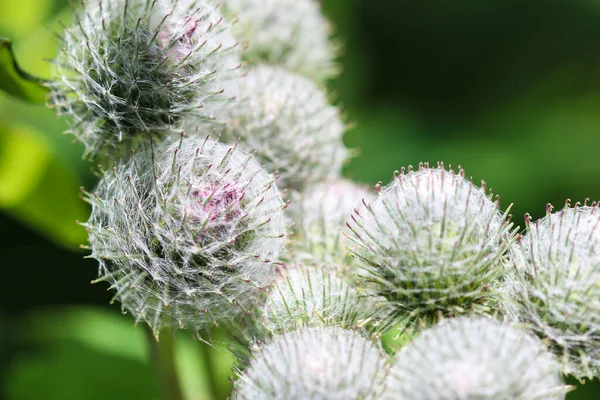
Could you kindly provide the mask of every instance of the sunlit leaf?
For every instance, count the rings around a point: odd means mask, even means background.
[[[75,222],[86,220],[89,214],[88,207],[80,197],[81,177],[66,161],[58,148],[51,145],[51,141],[41,132],[25,125],[10,125],[0,132],[0,208],[17,218],[55,242],[68,247],[75,248],[86,241],[86,231]]]
[[[33,30],[43,25],[44,22],[55,9],[57,1],[53,0],[26,0],[10,1],[2,0],[2,11],[0,14],[0,36],[2,35],[17,38],[19,39]]]
[[[57,153],[49,163],[39,183],[30,195],[13,207],[5,209],[28,225],[46,236],[58,244],[72,248],[76,248],[87,241],[87,234],[83,228],[77,224],[77,221],[85,221],[89,215],[88,205],[80,197],[79,189],[81,184],[77,176],[59,159]]]
[[[36,186],[44,175],[44,171],[52,155],[47,142],[42,134],[26,126],[12,126],[10,131],[6,132],[0,136],[0,207],[5,208],[14,206],[24,199]]]

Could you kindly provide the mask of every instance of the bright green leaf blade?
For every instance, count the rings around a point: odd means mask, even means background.
[[[75,222],[86,221],[89,215],[89,208],[80,196],[81,178],[65,156],[65,152],[61,147],[54,146],[51,139],[41,131],[25,123],[20,123],[0,128],[0,209],[15,217],[60,245],[77,250],[87,239],[86,230]]]
[[[89,208],[80,196],[81,183],[75,174],[59,159],[56,153],[44,171],[44,175],[35,189],[32,193],[16,205],[5,210],[60,245],[73,249],[77,248],[87,241],[87,234],[84,228],[75,222],[80,221],[86,221],[89,215]]]
[[[45,103],[48,90],[48,88],[43,85],[43,81],[34,77],[20,69],[16,61],[12,48],[12,42],[6,38],[0,38],[0,90],[4,91],[19,99],[36,103]]]
[[[46,27],[46,22],[53,12],[55,12],[57,0],[4,0],[2,3],[2,13],[0,13],[0,36],[6,36],[20,39],[24,37],[34,30],[42,27]]]
[[[25,126],[12,126],[10,131],[0,135],[0,209],[14,206],[24,199],[38,184],[51,157],[51,153],[46,139],[35,130]]]

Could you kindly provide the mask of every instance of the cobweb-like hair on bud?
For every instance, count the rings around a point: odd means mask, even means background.
[[[86,154],[91,156],[102,155],[107,161],[127,157],[141,138],[152,137],[156,140],[164,138],[170,126],[182,117],[191,113],[199,119],[213,119],[215,113],[235,94],[222,91],[227,81],[238,76],[240,61],[236,42],[231,35],[230,27],[222,18],[212,2],[205,0],[194,1],[110,0],[88,0],[82,9],[74,9],[76,21],[72,26],[66,28],[62,37],[62,50],[54,61],[56,78],[51,84],[50,105],[73,122],[69,131],[85,144]]]
[[[549,205],[546,217],[533,223],[526,217],[527,233],[513,248],[514,269],[507,279],[505,305],[507,318],[512,321],[520,321],[533,329],[537,335],[549,341],[550,346],[561,362],[563,371],[580,379],[600,376],[600,212],[597,204],[571,207],[567,204],[560,212],[552,213]]]
[[[225,15],[229,15],[237,22],[233,25],[234,35],[240,42],[246,43],[248,47],[243,54],[244,58],[251,64],[264,63],[281,65],[284,69],[300,73],[315,81],[322,82],[337,75],[339,70],[334,60],[339,54],[340,46],[330,39],[331,33],[330,25],[321,12],[319,3],[314,0],[225,0]]]
[[[351,251],[355,256],[365,278],[377,286],[372,294],[384,297],[389,302],[389,314],[383,317],[382,330],[394,325],[402,326],[406,329],[421,329],[435,323],[439,318],[472,313],[494,313],[497,305],[497,294],[494,287],[504,270],[505,253],[513,239],[512,224],[500,213],[498,203],[491,200],[493,195],[467,181],[461,168],[458,174],[447,170],[440,164],[436,169],[424,164],[418,170],[396,175],[392,183],[380,190],[378,197],[372,204],[367,203],[353,215],[348,225],[352,242]]]
[[[94,193],[85,195],[92,206],[92,214],[85,226],[89,232],[91,256],[99,261],[99,281],[108,281],[115,292],[114,298],[139,321],[145,321],[157,335],[161,327],[177,327],[198,330],[206,327],[209,323],[230,320],[251,306],[257,290],[268,285],[274,274],[274,265],[283,242],[284,228],[282,213],[284,206],[272,176],[266,173],[251,156],[241,151],[207,139],[183,138],[153,155],[147,148],[137,154],[126,164],[105,173]]]
[[[306,328],[275,337],[272,342],[260,347],[255,351],[249,367],[243,372],[238,371],[239,377],[235,384],[233,396],[234,400],[284,399],[291,400],[315,400],[380,399],[385,390],[384,382],[389,370],[383,350],[356,332],[332,327],[325,328]]]
[[[398,399],[424,400],[428,399],[451,400],[492,400],[501,399],[530,400],[534,399],[555,400],[564,399],[567,389],[560,376],[558,363],[537,338],[525,331],[486,318],[457,318],[443,321],[434,327],[423,332],[398,353],[388,378],[390,390],[395,392]]]
[[[291,331],[304,326],[320,327],[329,326],[338,326],[348,329],[353,329],[359,326],[364,318],[368,317],[370,311],[366,299],[359,298],[359,293],[347,283],[343,271],[331,266],[306,266],[302,264],[296,264],[283,269],[279,274],[267,292],[263,315],[263,321],[266,328],[271,332],[278,334]]]
[[[291,244],[292,252],[290,257],[294,262],[311,263],[324,263],[338,265],[350,265],[352,261],[347,252],[348,240],[341,232],[354,209],[360,206],[364,198],[370,200],[372,196],[367,187],[342,179],[337,179],[312,185],[304,193],[295,193],[289,208],[289,214],[294,222],[294,234],[291,238]]]
[[[223,119],[224,125],[220,131],[222,140],[232,142],[240,138],[243,146],[256,152],[256,156],[270,172],[278,171],[280,188],[301,191],[309,184],[339,177],[342,165],[349,155],[342,141],[345,128],[337,108],[330,105],[324,92],[308,79],[280,68],[261,65],[250,69],[247,76],[239,82],[239,102],[231,103]]]

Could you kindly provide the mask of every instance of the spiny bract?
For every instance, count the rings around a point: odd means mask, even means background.
[[[308,79],[280,68],[261,65],[249,70],[247,76],[239,81],[239,102],[231,103],[222,119],[224,125],[219,130],[222,140],[229,142],[241,139],[242,145],[253,151],[269,172],[278,171],[279,177],[278,184],[281,189],[303,190],[308,184],[339,177],[342,165],[348,156],[348,151],[342,142],[342,138],[345,128],[337,108],[330,105],[324,92]]]
[[[395,390],[398,399],[424,400],[428,399],[451,400],[495,400],[499,399],[526,400],[540,399],[549,400],[557,400],[564,399],[567,389],[560,377],[558,363],[537,338],[525,331],[486,318],[457,318],[443,321],[432,328],[423,332],[398,353],[389,377],[389,388]]]
[[[360,206],[363,200],[370,201],[372,197],[367,187],[342,179],[319,183],[307,188],[306,192],[295,194],[290,205],[289,214],[294,222],[294,234],[291,239],[292,252],[290,258],[297,262],[312,263],[328,263],[336,265],[349,265],[352,261],[349,257],[346,249],[348,240],[341,232],[354,209]]]
[[[303,326],[339,326],[349,329],[356,328],[360,322],[360,318],[367,316],[366,303],[359,297],[357,292],[345,282],[343,271],[330,266],[307,266],[299,264],[289,266],[282,270],[267,293],[263,320],[267,329],[274,333],[288,332]]]
[[[115,297],[138,321],[145,321],[157,333],[162,326],[201,329],[209,323],[232,318],[250,304],[255,289],[268,285],[274,273],[274,264],[283,241],[284,231],[282,212],[284,205],[275,186],[273,177],[265,172],[252,157],[236,148],[231,148],[208,139],[202,140],[192,137],[175,142],[155,156],[147,148],[139,152],[127,163],[105,174],[94,193],[86,195],[93,208],[91,217],[85,225],[88,230],[92,256],[100,262],[98,281],[108,281],[116,292]]]
[[[264,62],[275,65],[279,65],[288,70],[300,73],[316,81],[321,82],[338,74],[338,69],[334,61],[339,52],[339,46],[330,39],[331,29],[329,22],[325,19],[321,12],[319,3],[314,0],[226,0],[225,5],[226,15],[230,15],[236,22],[233,26],[235,36],[240,42],[244,42],[249,47],[243,54],[244,58],[252,64]]]
[[[590,206],[567,207],[553,214],[550,206],[546,217],[533,223],[527,218],[527,233],[513,249],[515,267],[507,280],[505,305],[508,319],[522,322],[529,326],[542,338],[549,340],[551,347],[561,362],[564,372],[580,378],[600,377],[600,211],[597,204]]]
[[[493,313],[498,299],[493,287],[503,271],[504,254],[513,237],[512,224],[500,214],[498,203],[491,200],[492,195],[464,178],[464,171],[460,170],[458,174],[444,169],[443,164],[434,169],[422,164],[418,171],[411,170],[396,176],[391,184],[382,189],[373,204],[366,203],[352,218],[348,225],[353,243],[351,250],[356,257],[365,279],[378,285],[373,294],[388,299],[391,312],[385,316],[381,329],[400,324],[407,329],[420,329],[431,325],[442,316],[454,316],[466,313]]]
[[[112,0],[92,0],[85,2],[83,10],[75,10],[77,22],[64,31],[62,49],[54,63],[56,78],[51,84],[51,105],[57,109],[59,114],[68,116],[73,121],[69,131],[85,144],[87,154],[94,156],[101,154],[106,161],[129,157],[129,149],[135,147],[140,138],[162,139],[168,132],[171,125],[185,115],[192,114],[198,119],[213,119],[214,113],[235,94],[223,92],[225,81],[235,77],[240,61],[236,42],[231,35],[230,27],[222,18],[212,2],[205,0],[192,1]]]
[[[386,378],[388,367],[385,356],[380,348],[356,332],[330,327],[324,328],[306,328],[275,337],[273,341],[256,350],[250,365],[240,376],[235,385],[233,399],[240,400],[284,399],[289,400],[315,400],[380,399],[384,389],[383,382]]]

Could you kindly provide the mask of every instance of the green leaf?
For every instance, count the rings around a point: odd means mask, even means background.
[[[4,127],[0,125],[0,208],[51,239],[58,244],[74,249],[86,241],[87,235],[84,229],[75,222],[87,220],[90,210],[80,196],[81,179],[65,157],[66,150],[52,145],[52,140],[39,130],[22,122]]]
[[[29,127],[13,125],[11,130],[0,135],[0,208],[6,208],[14,206],[27,197],[38,184],[51,157],[51,151],[45,137]]]
[[[81,184],[77,177],[55,154],[45,169],[39,183],[29,196],[15,206],[5,210],[58,244],[73,249],[77,248],[87,240],[87,232],[75,222],[88,220],[89,209],[86,203],[80,198],[80,190]]]
[[[0,36],[5,36],[21,40],[23,38],[28,35],[33,31],[38,29],[45,30],[48,34],[48,28],[47,21],[57,10],[65,2],[61,0],[6,0],[2,2],[2,13],[0,13]]]
[[[149,361],[144,325],[134,326],[133,319],[116,311],[85,307],[47,308],[30,313],[14,325],[13,347],[28,350],[15,352],[11,362],[7,366],[7,383],[6,398],[12,400],[27,400],[31,399],[62,400],[87,399],[142,400],[159,399],[160,390],[157,386],[155,373]],[[191,332],[178,332],[175,349],[177,368],[186,400],[215,400],[211,395],[207,382],[206,373],[216,373],[220,378],[224,373],[223,386],[230,391],[227,373],[231,368],[230,358],[226,352],[217,353],[224,370],[215,372],[214,365],[207,366],[201,356],[198,342],[193,339]]]
[[[44,85],[44,81],[29,74],[22,70],[18,65],[15,58],[12,47],[12,42],[6,38],[0,38],[0,90],[4,91],[19,99],[35,103],[45,103],[48,90]]]

